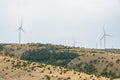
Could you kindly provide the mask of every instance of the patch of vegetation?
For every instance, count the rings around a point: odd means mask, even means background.
[[[15,61],[12,65],[14,66],[12,67],[18,68],[18,69],[22,67],[26,68],[28,65],[28,63],[26,62],[22,62],[22,63],[19,61],[18,60],[15,64]]]
[[[115,73],[111,71],[107,72],[105,69],[101,74],[103,76],[110,78],[116,78],[116,74]]]
[[[40,62],[48,64],[56,65],[57,66],[66,66],[66,63],[67,65],[70,61],[78,56],[78,54],[76,53],[60,52],[53,51],[46,49],[38,49],[36,50],[29,50],[22,54],[21,59],[26,60],[35,61],[36,62]]]
[[[78,68],[75,70],[80,71],[82,71],[87,73],[90,74],[94,74],[96,71],[96,69],[94,65],[93,64],[81,63],[76,66]]]

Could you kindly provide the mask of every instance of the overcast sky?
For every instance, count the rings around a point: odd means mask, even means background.
[[[96,47],[96,43],[97,43],[99,48],[100,44],[100,38],[102,37],[103,33],[103,26],[105,27],[106,33],[112,35],[112,37],[106,37],[106,46],[111,48],[112,46],[115,48],[120,48],[120,0],[0,0],[0,43],[18,43],[18,31],[16,31],[20,25],[20,16],[24,17],[23,18],[23,28],[25,31],[25,33],[22,33],[22,42],[25,43],[35,42],[48,43],[70,45],[72,46],[74,41],[81,43],[82,43],[83,46],[92,48]],[[82,44],[76,44],[76,46],[80,46]]]

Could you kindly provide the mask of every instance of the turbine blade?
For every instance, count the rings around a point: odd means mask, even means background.
[[[105,36],[111,36],[113,35],[105,34]]]
[[[101,40],[105,37],[104,34],[100,40]]]
[[[20,27],[22,28],[23,24],[23,22],[21,18],[21,23]]]
[[[22,28],[20,29],[24,32],[26,31]]]
[[[19,27],[16,31],[20,30],[20,27]]]

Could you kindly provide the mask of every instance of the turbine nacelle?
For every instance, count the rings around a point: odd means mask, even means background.
[[[21,27],[20,27],[16,30],[25,32],[23,28]]]

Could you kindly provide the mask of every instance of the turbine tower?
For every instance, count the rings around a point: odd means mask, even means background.
[[[22,27],[23,25],[23,21],[21,17],[21,22],[20,26],[17,30],[19,31],[19,45],[21,42],[21,32],[25,32],[24,31]]]
[[[100,40],[100,48],[102,48],[102,37]]]
[[[106,48],[106,37],[108,36],[112,36],[108,34],[107,35],[103,26],[103,31],[104,33],[100,40],[100,44],[102,49],[102,41],[104,38],[104,48]]]

